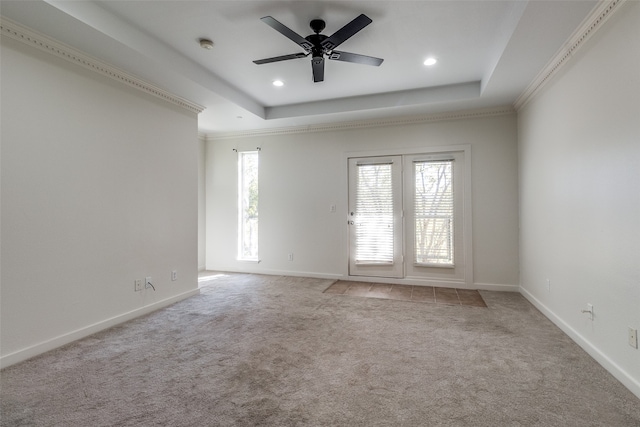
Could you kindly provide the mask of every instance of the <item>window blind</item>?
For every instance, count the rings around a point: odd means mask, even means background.
[[[392,164],[388,163],[382,164],[358,164],[357,169],[356,215],[355,221],[356,231],[356,248],[355,255],[357,264],[393,264],[394,235],[393,230],[393,199],[392,176]]]
[[[415,232],[415,263],[419,265],[431,266],[454,266],[453,247],[454,212],[453,173],[453,160],[443,160],[425,161],[414,161],[415,192],[414,196]]]

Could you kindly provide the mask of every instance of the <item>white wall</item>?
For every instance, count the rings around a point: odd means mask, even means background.
[[[14,40],[2,37],[1,220],[1,361],[5,366],[197,292],[197,118],[195,114]],[[134,293],[134,280],[151,276],[156,289]],[[178,281],[171,282],[171,272],[178,269]]]
[[[640,3],[634,1],[623,5],[535,98],[518,112],[519,137],[521,274],[521,291],[587,351],[640,397],[640,351],[628,345],[627,327],[640,328],[640,54]],[[595,316],[593,321],[580,311],[593,303]],[[546,278],[550,279],[550,291],[546,287]]]
[[[297,275],[316,275],[326,277],[344,277],[347,273],[347,194],[346,153],[373,150],[403,149],[428,150],[428,147],[471,144],[473,200],[473,232],[474,280],[476,286],[499,289],[518,289],[517,149],[515,113],[500,116],[382,127],[224,139],[208,139],[207,154],[207,269]],[[236,262],[237,232],[237,155],[233,150],[253,150],[260,145],[260,264]],[[337,205],[337,213],[329,213],[330,205]],[[294,253],[294,261],[287,261],[287,253]]]

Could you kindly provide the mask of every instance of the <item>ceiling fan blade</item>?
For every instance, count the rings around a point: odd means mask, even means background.
[[[308,54],[309,53],[304,53],[300,52],[300,53],[293,54],[274,57],[257,60],[253,61],[255,64],[259,65],[276,62],[293,59],[303,58],[307,56]]]
[[[305,51],[310,52],[313,46],[306,39],[289,28],[272,17],[270,16],[266,16],[260,19],[271,27],[303,48]]]
[[[363,55],[347,52],[333,50],[329,56],[328,54],[328,59],[333,60],[348,62],[356,63],[374,66],[379,66],[385,60],[379,58]]]
[[[313,78],[314,82],[320,82],[324,81],[324,58],[322,57],[314,57],[311,62],[312,64],[312,68]]]
[[[368,25],[373,21],[370,18],[363,14],[361,14],[325,40],[321,43],[325,51],[331,51]]]

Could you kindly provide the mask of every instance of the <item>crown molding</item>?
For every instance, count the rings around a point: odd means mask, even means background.
[[[252,130],[223,133],[211,133],[207,134],[207,140],[215,140],[267,136],[308,133],[357,129],[429,123],[443,121],[471,119],[491,117],[513,114],[516,111],[510,106],[502,107],[457,111],[425,115],[396,117],[392,118],[362,120],[358,121],[331,123],[281,128]]]
[[[518,111],[542,89],[560,69],[568,63],[570,59],[585,43],[613,14],[614,11],[619,10],[621,4],[625,3],[628,0],[610,0],[599,3],[551,60],[547,64],[525,90],[516,100],[513,105],[514,109]]]
[[[0,17],[0,34],[44,51],[112,79],[186,109],[197,114],[203,111],[205,107],[184,99],[149,83],[122,70],[116,68],[71,47],[54,40],[48,36],[38,33],[4,17]]]

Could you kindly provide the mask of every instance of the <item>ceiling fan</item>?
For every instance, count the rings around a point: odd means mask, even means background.
[[[314,33],[306,37],[301,36],[286,26],[270,16],[262,17],[262,21],[304,49],[303,52],[252,61],[258,65],[293,59],[303,58],[311,55],[312,72],[314,82],[324,82],[324,56],[331,60],[356,63],[375,66],[379,66],[384,59],[352,53],[333,50],[338,46],[361,30],[373,21],[365,15],[361,14],[329,37],[321,33],[325,27],[325,21],[321,19],[314,19],[310,21],[310,26]]]

